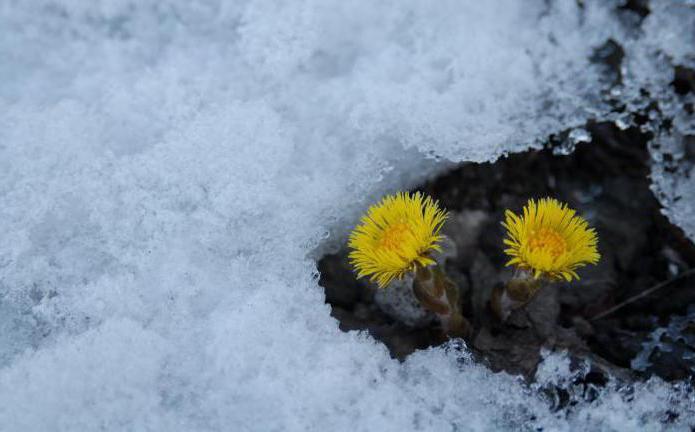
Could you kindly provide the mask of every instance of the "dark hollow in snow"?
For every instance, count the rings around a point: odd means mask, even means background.
[[[686,314],[689,306],[695,304],[695,278],[682,278],[604,318],[593,318],[624,300],[695,266],[695,246],[660,213],[660,206],[649,188],[649,158],[646,146],[649,136],[634,128],[621,131],[609,123],[587,125],[593,142],[579,145],[568,157],[553,154],[555,138],[551,139],[546,149],[511,155],[494,163],[467,163],[419,188],[437,199],[451,214],[444,231],[457,245],[457,256],[446,261],[446,272],[462,287],[462,309],[474,328],[474,333],[467,343],[478,359],[493,368],[532,377],[540,360],[540,349],[568,350],[575,359],[591,359],[598,374],[606,372],[623,379],[655,374],[669,380],[692,378],[695,367],[695,336],[695,315],[691,324]],[[546,196],[558,198],[579,211],[599,233],[599,249],[602,255],[599,265],[586,267],[580,271],[581,280],[568,284],[554,284],[543,289],[525,309],[517,311],[504,325],[494,318],[489,305],[491,289],[511,276],[502,249],[503,228],[500,224],[505,209],[519,211],[528,199]],[[325,256],[319,261],[320,283],[325,289],[326,299],[344,331],[365,330],[388,347],[393,357],[402,359],[414,351],[443,343],[447,340],[434,320],[408,325],[392,317],[375,302],[375,288],[362,280],[356,280],[343,252]],[[632,361],[657,328],[668,326],[673,318],[680,320],[679,335],[664,334],[655,348],[646,354],[647,367],[640,371],[630,370]]]

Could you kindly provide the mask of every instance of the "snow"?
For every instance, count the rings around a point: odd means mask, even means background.
[[[631,12],[614,12],[618,3],[559,1],[439,2],[435,5],[414,1],[153,1],[1,0],[0,5],[0,385],[0,430],[44,431],[107,430],[159,431],[284,430],[484,430],[545,428],[551,430],[685,429],[695,421],[693,396],[687,389],[653,380],[629,390],[608,387],[596,402],[579,401],[572,411],[555,412],[542,393],[505,374],[495,374],[470,360],[465,347],[455,345],[419,352],[399,364],[369,335],[340,332],[317,282],[316,259],[342,242],[361,211],[380,194],[411,186],[458,161],[484,161],[535,146],[552,133],[583,125],[590,118],[611,118],[603,72],[589,60],[594,49],[612,37],[626,49],[624,100],[638,106],[640,86],[663,90],[675,65],[693,61],[693,44],[687,39],[695,14],[686,2],[656,2],[638,31]],[[654,187],[673,218],[691,233],[694,184],[684,176],[661,171],[660,148],[654,150]],[[681,132],[691,123],[674,104]],[[558,368],[553,382],[566,383],[567,369]],[[662,424],[668,409],[681,415],[670,424]]]
[[[691,348],[695,342],[695,337],[687,331],[695,319],[695,307],[689,306],[687,312],[684,316],[673,316],[666,327],[658,327],[650,334],[648,339],[642,343],[642,349],[632,361],[631,367],[636,370],[643,371],[647,370],[652,364],[651,360],[653,355],[666,352],[679,351],[679,356],[685,360],[690,360],[695,357],[695,353]]]
[[[637,39],[625,40],[628,83],[626,94],[626,102],[631,109],[648,111],[650,120],[643,129],[656,133],[650,148],[654,162],[652,166],[652,188],[664,207],[663,213],[674,223],[680,226],[691,240],[695,241],[695,218],[691,217],[695,209],[695,178],[693,170],[695,159],[695,147],[692,142],[695,131],[695,119],[686,107],[695,103],[695,96],[692,92],[682,95],[673,91],[664,91],[675,80],[675,67],[695,68],[695,3],[682,1],[655,1],[651,6],[653,10],[642,25],[643,35]],[[639,95],[641,89],[645,89],[659,101],[657,109],[645,107],[647,100]],[[671,119],[670,126],[665,127],[659,123],[665,118]]]

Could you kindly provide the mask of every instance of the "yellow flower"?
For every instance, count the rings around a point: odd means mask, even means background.
[[[439,232],[448,214],[438,206],[437,202],[419,193],[411,194],[401,192],[395,195],[386,197],[378,204],[372,206],[351,234],[348,246],[352,249],[349,256],[351,263],[358,273],[358,278],[369,276],[371,281],[377,283],[381,288],[385,287],[395,278],[402,278],[407,272],[412,271],[418,266],[428,266],[436,263],[429,253],[441,250],[438,244],[442,237]]]
[[[596,264],[600,258],[597,248],[597,234],[582,217],[576,215],[575,211],[555,199],[547,198],[536,201],[531,199],[524,208],[522,216],[518,216],[509,210],[505,212],[506,219],[503,225],[507,231],[507,238],[503,241],[508,248],[504,252],[512,258],[506,265],[514,265],[521,269],[530,271],[536,279],[542,276],[552,279],[564,279],[568,281],[579,278],[575,270],[588,264]]]

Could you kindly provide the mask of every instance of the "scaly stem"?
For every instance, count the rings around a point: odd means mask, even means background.
[[[536,294],[542,287],[544,283],[541,279],[534,278],[531,272],[524,270],[517,269],[512,277],[503,287],[499,287],[493,290],[491,305],[494,311],[502,321],[506,320],[514,309],[518,309],[526,305]]]
[[[462,315],[459,304],[460,294],[458,285],[448,278],[441,267],[437,265],[429,267],[418,266],[416,270],[413,285],[413,290],[416,297],[424,308],[436,314],[447,334],[452,337],[468,337],[471,332],[471,327],[469,323]]]

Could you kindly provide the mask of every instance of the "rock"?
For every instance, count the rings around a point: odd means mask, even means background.
[[[577,334],[583,338],[588,338],[594,335],[594,331],[593,327],[590,322],[579,316],[572,317],[572,324]]]
[[[457,250],[456,262],[458,267],[469,268],[473,263],[475,257],[479,250],[478,238],[479,238],[481,231],[488,219],[488,213],[478,210],[465,210],[452,214],[443,229],[443,233],[448,237],[455,246]]]
[[[555,337],[558,326],[557,322],[560,309],[558,301],[557,291],[553,285],[545,285],[539,290],[531,301],[526,305],[525,310],[528,318],[533,327],[535,335],[541,340],[547,340]]]
[[[499,274],[492,264],[487,256],[481,252],[477,252],[468,273],[471,281],[471,292],[470,303],[473,314],[473,323],[475,327],[480,324],[489,313],[488,304],[492,295],[492,291],[494,287],[499,281]]]
[[[435,315],[425,310],[416,298],[412,290],[413,279],[413,275],[406,275],[403,280],[394,280],[385,288],[377,290],[374,296],[374,301],[382,311],[397,321],[409,327],[418,328],[424,327],[432,323],[435,319]]]

